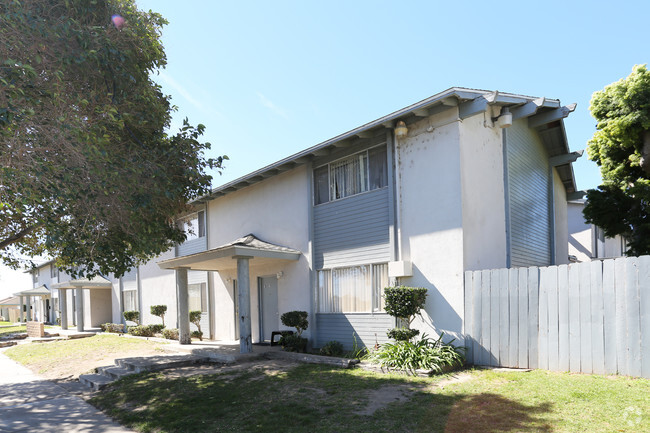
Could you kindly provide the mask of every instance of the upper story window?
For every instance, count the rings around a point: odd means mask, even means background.
[[[180,220],[180,223],[187,236],[187,241],[200,238],[205,237],[206,233],[205,228],[205,211],[200,211],[190,215]]]
[[[50,265],[50,276],[52,279],[56,279],[58,277],[59,273],[58,269],[54,264]]]
[[[385,146],[379,146],[327,164],[314,170],[314,205],[320,204],[351,196],[387,186],[387,152]]]

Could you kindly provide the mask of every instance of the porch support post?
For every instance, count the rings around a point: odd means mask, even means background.
[[[83,332],[84,328],[84,313],[83,309],[84,305],[83,296],[83,288],[76,288],[76,295],[75,299],[76,303],[76,326],[78,332]]]
[[[250,310],[250,292],[249,257],[240,256],[236,256],[237,262],[237,268],[238,296],[239,314],[240,344],[240,353],[252,353],[251,321]]]
[[[26,299],[26,317],[27,321],[32,321],[31,306],[31,296],[27,296]]]
[[[24,321],[24,298],[23,296],[19,296],[20,307],[19,310],[19,319],[21,323]]]
[[[67,303],[67,290],[63,289],[59,289],[59,303],[61,323],[61,330],[68,330],[68,317],[67,313],[68,308]]]
[[[188,297],[188,270],[185,268],[175,269],[176,280],[177,308],[177,317],[179,333],[179,344],[191,344]]]

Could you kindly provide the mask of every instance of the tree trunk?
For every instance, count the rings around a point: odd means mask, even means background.
[[[650,175],[650,130],[645,131],[643,138],[643,146],[642,150],[641,155],[640,165],[646,174]]]
[[[40,226],[38,225],[34,225],[26,228],[16,233],[1,241],[0,242],[0,250],[5,248],[10,245],[19,241],[34,230]]]

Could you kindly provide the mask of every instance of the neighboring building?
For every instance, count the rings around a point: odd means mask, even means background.
[[[119,279],[112,279],[112,320],[121,323],[123,310],[139,309],[144,324],[160,322],[149,314],[150,305],[167,304],[166,325],[181,327],[181,341],[188,341],[187,310],[204,311],[202,330],[210,339],[225,340],[243,339],[244,343],[268,341],[275,330],[281,329],[280,314],[293,310],[308,311],[310,325],[305,334],[316,348],[333,339],[350,348],[354,341],[369,346],[387,340],[386,333],[395,321],[383,311],[382,288],[395,284],[428,287],[429,294],[423,316],[414,325],[429,335],[444,333],[463,342],[464,303],[462,278],[466,270],[559,264],[568,262],[567,199],[574,199],[575,185],[571,164],[581,153],[570,153],[563,122],[575,106],[563,107],[558,100],[460,88],[452,88],[291,156],[217,188],[210,195],[194,202],[194,212],[181,221],[191,234],[186,242]]]
[[[601,229],[595,225],[586,223],[584,218],[583,211],[585,204],[585,199],[569,201],[568,206],[569,249],[569,256],[571,261],[580,262],[590,261],[596,259],[614,258],[624,256],[627,249],[625,238],[621,236],[617,236],[613,238],[606,237]]]
[[[0,320],[5,321],[13,322],[14,323],[19,321],[20,315],[20,305],[19,298],[14,296],[0,300]]]

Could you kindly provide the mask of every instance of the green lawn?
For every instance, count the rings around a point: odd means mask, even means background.
[[[14,323],[12,322],[4,321],[0,321],[0,326],[12,325]]]
[[[149,373],[127,377],[92,399],[92,403],[125,425],[140,431],[182,432],[187,431],[282,431],[305,432],[358,431],[442,432],[448,433],[473,432],[489,433],[506,432],[631,432],[650,431],[650,380],[551,373],[540,371],[525,373],[498,373],[490,371],[470,371],[471,380],[439,387],[434,384],[440,380],[378,374],[359,370],[344,370],[323,366],[301,365],[285,371],[247,370],[241,372],[174,378],[162,373]]]
[[[24,365],[32,370],[49,378],[73,378],[88,371],[100,366],[111,365],[116,358],[160,354],[166,344],[139,339],[102,334],[84,338],[43,343],[22,344],[8,349],[4,353],[12,359]]]
[[[26,332],[26,326],[22,325],[24,326],[13,326],[4,328],[0,328],[0,336],[5,336],[9,334],[21,332]]]

